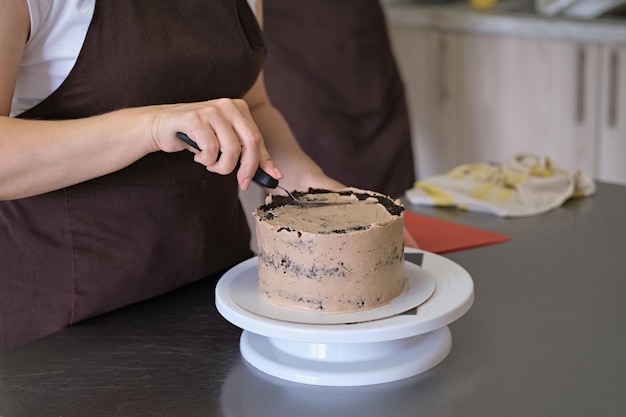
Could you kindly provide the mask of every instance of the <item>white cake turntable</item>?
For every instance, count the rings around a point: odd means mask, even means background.
[[[244,330],[240,340],[240,349],[243,356],[252,366],[272,376],[299,383],[332,386],[352,386],[378,384],[407,378],[429,370],[445,359],[452,347],[452,338],[448,325],[462,316],[470,309],[474,299],[473,282],[469,274],[457,264],[441,256],[429,252],[407,249],[405,256],[421,257],[421,266],[405,261],[405,270],[409,279],[408,289],[394,301],[378,308],[355,313],[327,313],[296,311],[272,305],[260,297],[256,284],[257,258],[251,258],[232,268],[219,281],[216,288],[216,307],[224,318]]]

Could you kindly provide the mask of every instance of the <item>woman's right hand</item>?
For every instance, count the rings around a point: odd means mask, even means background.
[[[231,173],[239,161],[240,165],[237,174],[238,183],[242,189],[247,189],[258,167],[277,179],[281,179],[282,175],[273,162],[266,148],[260,132],[250,113],[247,103],[241,99],[229,99],[223,98],[203,102],[157,106],[157,111],[152,124],[152,146],[154,151],[176,152],[187,149],[195,153],[194,160],[205,166],[209,171],[224,175]],[[200,151],[186,144],[176,137],[177,132],[183,132],[199,146]]]
[[[243,100],[217,99],[204,102],[128,108],[87,118],[58,121],[26,120],[0,116],[0,200],[23,198],[51,191],[78,183],[116,171],[129,165],[151,152],[159,151],[176,152],[188,149],[196,153],[194,160],[205,166],[207,170],[224,175],[231,173],[239,160],[241,165],[237,172],[237,181],[242,189],[247,189],[258,167],[277,179],[281,179],[282,175],[270,157],[260,133],[250,114],[247,104]],[[177,132],[183,132],[196,142],[202,151],[198,152],[176,137]]]

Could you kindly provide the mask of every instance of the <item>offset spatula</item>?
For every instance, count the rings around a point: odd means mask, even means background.
[[[279,188],[286,192],[290,198],[299,204],[308,205],[343,205],[352,204],[355,202],[349,201],[339,201],[341,202],[306,200],[297,199],[293,194],[283,187],[279,185],[279,181],[268,174],[260,168],[258,168],[253,176],[252,181],[263,187],[271,189]],[[177,137],[190,146],[199,151],[201,150],[197,143],[184,133],[180,132],[177,132]],[[238,160],[235,170],[239,168],[240,164]]]
[[[266,188],[272,189],[279,188],[286,192],[290,197],[296,200],[294,196],[287,190],[279,185],[279,181],[268,174],[264,171],[258,167],[252,179],[257,184]],[[181,132],[177,132],[177,137],[184,142],[195,149],[201,152],[201,150],[197,143],[194,141],[186,134]],[[238,160],[235,170],[239,169],[240,163]]]

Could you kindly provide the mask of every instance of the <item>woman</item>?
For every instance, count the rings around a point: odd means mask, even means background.
[[[255,16],[245,0],[184,1],[156,0],[97,1],[93,0],[9,0],[0,2],[0,180],[0,296],[0,350],[12,348],[87,318],[170,290],[203,277],[214,276],[249,256],[249,231],[238,199],[237,185],[246,190],[258,166],[272,175],[287,189],[301,189],[311,186],[334,188],[340,186],[303,153],[280,114],[269,104],[260,72],[266,49]],[[182,150],[194,151],[175,136],[183,131],[203,149],[193,155]],[[242,166],[233,172],[239,158]]]

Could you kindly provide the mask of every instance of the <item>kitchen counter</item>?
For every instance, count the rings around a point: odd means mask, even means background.
[[[497,35],[538,38],[549,40],[568,41],[586,43],[601,43],[609,45],[626,45],[626,20],[615,18],[603,18],[592,20],[544,17],[525,8],[516,9],[503,3],[495,9],[483,11],[474,10],[465,2],[454,3],[443,5],[430,5],[407,2],[391,2],[384,5],[389,25],[396,27],[466,32]]]
[[[626,187],[601,183],[596,196],[570,202],[546,215],[510,220],[484,215],[421,207],[407,207],[422,214],[509,235],[510,242],[450,253],[445,256],[465,268],[474,279],[476,300],[468,313],[450,325],[454,345],[449,356],[433,369],[408,379],[380,385],[336,388],[303,385],[272,378],[254,369],[241,358],[238,345],[241,331],[221,317],[214,305],[215,282],[204,280],[163,296],[86,321],[15,350],[0,354],[0,417],[71,416],[347,416],[519,416],[613,417],[626,414],[626,400],[622,394],[626,373],[626,255]]]

